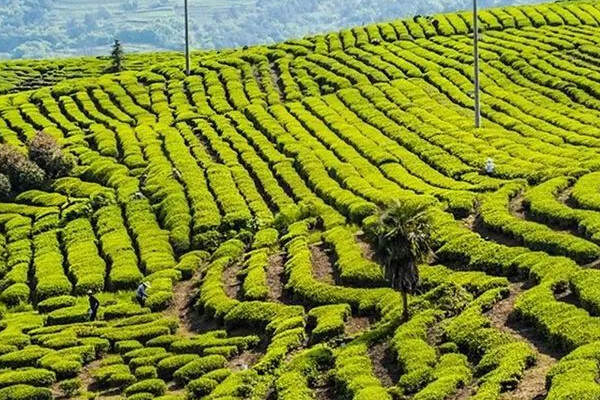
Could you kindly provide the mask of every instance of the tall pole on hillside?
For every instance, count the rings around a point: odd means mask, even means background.
[[[475,122],[475,127],[480,129],[480,120],[481,116],[480,111],[480,93],[479,70],[479,59],[478,42],[479,38],[478,19],[477,4],[477,0],[473,0],[473,24],[474,46],[474,100]]]
[[[185,24],[185,52],[186,64],[185,71],[186,75],[190,75],[190,64],[189,41],[189,23],[188,4],[188,0],[184,0],[184,4]]]

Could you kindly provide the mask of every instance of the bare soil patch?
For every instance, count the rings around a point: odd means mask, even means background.
[[[315,398],[318,400],[332,400],[336,399],[334,388],[330,385],[325,385],[327,386],[318,387],[314,389]]]
[[[570,199],[573,188],[574,187],[570,186],[558,194],[557,199],[560,202],[567,205],[570,205]]]
[[[310,245],[311,255],[311,260],[313,268],[313,276],[322,283],[335,284],[334,257],[326,247],[322,244]]]
[[[335,393],[335,389],[328,375],[324,374],[320,378],[314,385],[312,388],[314,392],[316,400],[334,400],[338,398]]]
[[[262,356],[264,354],[254,350],[246,350],[241,353],[235,357],[230,360],[227,366],[234,371],[240,371],[245,370],[251,368]]]
[[[59,387],[59,383],[56,383],[50,388],[52,392],[53,398],[62,399],[81,398],[81,394],[88,392],[96,392],[96,398],[105,400],[112,399],[118,399],[122,397],[121,389],[109,389],[102,391],[97,386],[93,377],[92,376],[93,371],[99,368],[101,364],[101,360],[99,359],[88,364],[83,367],[78,376],[82,383],[79,396],[71,397],[66,396]]]
[[[355,334],[367,331],[370,327],[371,322],[369,317],[359,316],[351,316],[347,321],[345,325],[345,336],[354,336]]]
[[[195,304],[197,298],[196,277],[189,280],[177,283],[174,287],[173,292],[173,301],[171,305],[165,312],[165,313],[179,319],[178,335],[179,334],[185,337],[189,337],[199,333],[203,333],[212,330],[219,329],[218,323],[213,319],[206,315],[201,313],[196,309]]]
[[[516,389],[503,395],[503,399],[522,400],[530,400],[544,397],[547,393],[546,388],[546,376],[550,369],[562,355],[558,353],[550,347],[546,341],[539,337],[538,333],[534,327],[511,317],[514,309],[514,304],[518,295],[524,291],[527,284],[517,283],[510,284],[510,293],[508,297],[497,303],[487,315],[494,327],[510,334],[518,340],[528,343],[536,353],[536,362],[532,367],[526,370]]]
[[[526,210],[523,203],[524,197],[522,192],[519,193],[519,194],[511,199],[509,203],[509,210],[512,215],[518,218],[522,219],[526,219]]]
[[[463,387],[457,390],[457,392],[453,395],[448,398],[448,400],[465,400],[469,398],[474,394],[475,394],[477,388],[475,384],[471,384]]]
[[[372,361],[374,374],[380,381],[384,387],[390,387],[394,385],[398,382],[400,375],[400,371],[398,367],[397,362],[394,358],[389,348],[389,344],[385,342],[371,346],[368,350],[368,354]]]
[[[274,86],[279,95],[279,96],[282,101],[285,100],[284,92],[284,88],[282,84],[281,79],[277,70],[277,68],[272,62],[270,65],[270,71]]]
[[[169,382],[168,385],[166,394],[171,395],[177,395],[184,396],[185,399],[186,390],[182,388],[175,382]]]
[[[222,278],[224,283],[224,289],[226,293],[230,298],[235,299],[241,300],[241,283],[239,278],[239,274],[243,267],[243,263],[238,262],[225,269],[224,273]]]
[[[535,365],[525,371],[522,378],[517,387],[514,391],[505,394],[500,398],[503,400],[534,400],[543,399],[547,396],[547,391],[545,386],[546,376],[552,367],[556,363],[556,359],[542,353],[538,353]]]
[[[375,252],[371,245],[367,240],[364,234],[360,234],[355,237],[355,239],[360,248],[362,252],[363,257],[371,261],[375,261]]]
[[[251,64],[251,67],[254,78],[256,81],[258,85],[261,92],[264,92],[265,91],[264,84],[260,75],[257,64]]]
[[[100,367],[101,363],[101,360],[96,360],[88,364],[83,367],[79,375],[82,382],[82,388],[91,389],[93,388],[94,380],[92,376],[92,372]]]
[[[284,282],[285,277],[284,274],[284,266],[285,260],[283,254],[274,254],[268,258],[267,275],[267,282],[269,289],[269,299],[272,301],[287,303],[287,299],[285,298],[284,287],[285,287]]]
[[[492,326],[504,331],[509,331],[510,329],[506,326],[510,316],[514,309],[514,304],[518,295],[523,292],[522,283],[511,283],[509,286],[509,295],[504,299],[496,303],[487,314],[487,315],[491,322]],[[520,336],[515,332],[508,332],[518,337]]]
[[[95,392],[96,396],[95,399],[102,400],[119,400],[123,399],[122,390],[123,389],[114,389],[112,390],[104,392],[96,393]]]

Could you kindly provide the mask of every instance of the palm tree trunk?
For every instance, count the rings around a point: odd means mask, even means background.
[[[408,304],[407,293],[404,287],[402,287],[401,290],[402,299],[403,303],[403,322],[404,322],[408,321],[409,317]]]

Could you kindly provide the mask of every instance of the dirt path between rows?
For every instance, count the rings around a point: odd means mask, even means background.
[[[231,370],[236,371],[241,371],[246,370],[250,368],[260,360],[264,354],[265,349],[253,349],[251,350],[246,350],[234,357],[229,361],[227,365]]]
[[[491,322],[492,326],[500,330],[508,333],[518,340],[529,344],[536,353],[536,362],[532,367],[524,371],[523,376],[515,390],[506,393],[501,399],[509,400],[531,400],[544,399],[547,393],[546,384],[546,377],[549,371],[561,356],[560,354],[551,349],[545,341],[540,339],[534,327],[520,321],[514,321],[510,317],[514,309],[514,305],[517,298],[526,288],[526,284],[520,283],[513,283],[509,285],[510,293],[508,297],[497,303],[487,315]]]
[[[455,393],[446,399],[447,400],[465,400],[469,398],[476,393],[476,391],[477,387],[473,381],[471,384],[463,386],[463,387],[458,389]]]
[[[560,202],[568,206],[570,201],[571,194],[573,190],[573,186],[571,185],[565,189],[558,194],[557,199]]]
[[[313,275],[318,281],[333,285],[335,284],[335,273],[333,263],[333,258],[323,244],[310,246],[311,254],[311,259],[313,270]]]
[[[345,336],[352,337],[360,333],[365,332],[370,329],[371,321],[369,317],[363,316],[350,316],[345,324]]]
[[[199,280],[198,274],[188,280],[179,282],[173,287],[173,301],[171,305],[164,313],[178,319],[179,323],[179,327],[177,333],[185,337],[189,337],[194,335],[212,330],[219,329],[217,322],[204,314],[199,313],[195,306],[197,298],[197,289],[196,285]]]
[[[281,101],[285,101],[285,94],[284,96],[285,91],[280,78],[276,65],[272,63],[270,63],[269,67],[271,76],[275,89],[279,95]]]
[[[240,300],[241,290],[242,283],[239,278],[239,275],[245,265],[241,262],[237,262],[232,265],[228,266],[225,270],[222,277],[224,284],[224,289],[228,297]]]
[[[334,386],[330,380],[327,376],[321,376],[318,380],[312,387],[316,400],[333,400],[338,398],[336,395]]]
[[[487,228],[479,219],[476,215],[472,214],[467,217],[468,218],[463,219],[463,223],[471,230],[476,233],[480,235],[483,239],[492,241],[496,243],[511,247],[521,246],[523,245],[519,241],[501,233],[492,230]]]
[[[398,382],[400,375],[400,371],[397,360],[395,360],[389,348],[389,343],[383,342],[369,347],[368,352],[369,356],[371,359],[375,376],[377,377],[384,387],[392,387]]]
[[[79,393],[81,394],[71,397],[65,396],[63,392],[59,387],[59,383],[55,383],[51,388],[53,398],[66,400],[69,399],[79,399],[83,393],[90,391],[96,393],[96,399],[109,400],[118,399],[122,398],[120,389],[116,388],[101,390],[97,386],[94,378],[93,377],[93,371],[97,370],[101,365],[102,360],[98,359],[93,361],[82,368],[77,377],[81,380],[81,387]]]
[[[517,195],[510,199],[509,206],[509,212],[514,216],[521,219],[526,220],[526,211],[523,203],[524,199],[523,191]]]
[[[373,261],[375,260],[375,252],[370,244],[364,234],[358,234],[355,236],[355,240],[359,247],[360,247],[363,257],[368,260]]]
[[[285,260],[283,254],[274,254],[269,257],[266,274],[267,276],[267,285],[269,289],[268,298],[272,301],[286,303],[284,293],[284,266]]]

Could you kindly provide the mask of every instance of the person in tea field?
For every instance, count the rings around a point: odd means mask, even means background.
[[[90,321],[95,321],[97,316],[97,312],[99,308],[100,304],[99,300],[94,296],[92,291],[90,290],[88,291],[89,311],[88,309],[89,317]]]
[[[144,308],[146,299],[148,296],[146,292],[146,290],[149,286],[147,282],[142,282],[138,287],[136,290],[136,298],[139,303]]]
[[[485,172],[489,175],[490,175],[494,172],[495,168],[495,166],[494,162],[492,158],[488,158],[486,161],[485,166]]]

